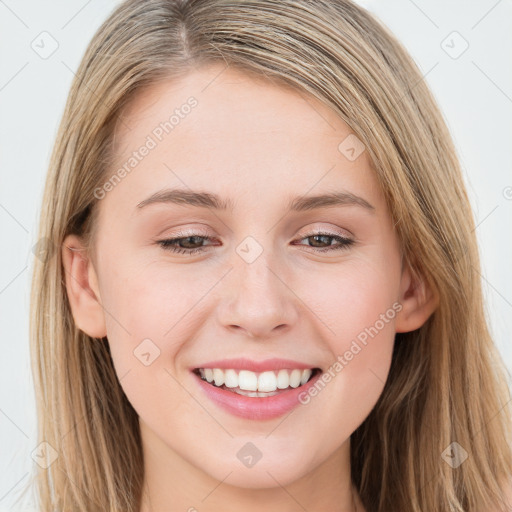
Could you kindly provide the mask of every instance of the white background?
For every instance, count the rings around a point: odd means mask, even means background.
[[[36,224],[49,157],[72,78],[87,45],[97,28],[118,2],[113,0],[64,0],[48,2],[0,0],[0,142],[0,230],[2,247],[0,260],[0,511],[22,510],[12,504],[27,480],[33,464],[30,454],[36,446],[35,416],[28,347],[29,284],[33,257],[31,249],[37,240]],[[497,345],[512,373],[512,348],[509,334],[512,330],[512,103],[512,0],[481,0],[463,1],[429,0],[359,0],[360,4],[377,14],[403,42],[418,64],[440,105],[457,146],[476,220],[482,260],[482,280],[486,294],[488,314]],[[58,42],[58,49],[44,60],[30,47],[45,30]],[[464,39],[469,46],[458,58],[452,58],[464,48]]]

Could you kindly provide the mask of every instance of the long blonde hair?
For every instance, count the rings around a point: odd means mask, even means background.
[[[48,442],[59,456],[47,469],[39,468],[36,478],[40,511],[138,511],[142,500],[143,458],[137,415],[123,392],[113,366],[107,339],[90,338],[75,326],[67,297],[60,249],[65,236],[73,232],[88,238],[95,223],[95,188],[104,183],[112,161],[112,135],[125,105],[149,84],[181,75],[203,64],[221,63],[308,93],[333,109],[365,144],[392,215],[401,244],[405,263],[439,295],[439,306],[424,325],[411,333],[397,333],[389,378],[375,408],[351,437],[351,474],[367,512],[476,512],[484,507],[503,507],[505,485],[512,474],[509,397],[504,367],[491,338],[484,313],[474,221],[453,143],[441,114],[417,66],[389,30],[365,10],[348,0],[128,0],[119,5],[96,33],[88,47],[73,82],[52,155],[44,195],[38,236],[46,248],[45,256],[35,262],[31,301],[31,356],[36,389],[39,441]],[[442,454],[456,441],[470,456],[457,468],[445,462]]]

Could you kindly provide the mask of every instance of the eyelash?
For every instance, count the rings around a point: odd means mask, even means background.
[[[182,237],[161,240],[157,242],[163,249],[176,253],[191,255],[200,252],[204,252],[205,246],[197,248],[189,249],[178,247],[175,244],[181,240],[188,238],[201,238],[205,240],[211,240],[211,237],[205,236],[198,234],[189,234]],[[300,238],[299,240],[315,237],[326,237],[331,238],[339,242],[339,245],[325,247],[323,248],[313,248],[315,252],[320,252],[320,253],[338,250],[345,250],[350,246],[354,244],[354,240],[330,233],[318,232]]]

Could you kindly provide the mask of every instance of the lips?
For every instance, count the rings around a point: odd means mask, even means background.
[[[275,418],[281,416],[300,404],[299,396],[307,391],[318,379],[323,371],[319,368],[295,361],[280,359],[273,359],[259,362],[241,358],[236,359],[213,361],[191,369],[194,376],[203,392],[216,406],[236,416],[252,420],[263,420]],[[212,378],[216,371],[217,382]],[[279,374],[281,386],[277,385]],[[261,389],[269,389],[272,391],[262,391]],[[259,387],[261,379],[263,388]],[[226,381],[227,387],[223,380],[227,377]],[[297,381],[298,373],[301,377]]]

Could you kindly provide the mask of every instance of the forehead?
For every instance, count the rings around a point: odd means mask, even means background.
[[[140,91],[122,112],[122,123],[118,123],[117,138],[122,142],[147,133],[153,121],[166,122],[175,114],[172,136],[167,138],[168,143],[178,136],[199,134],[203,137],[222,138],[228,132],[232,138],[242,139],[249,133],[257,136],[271,133],[284,134],[293,140],[304,139],[332,138],[336,140],[351,132],[350,127],[334,112],[315,98],[305,92],[297,90],[289,86],[231,68],[225,68],[215,63],[190,72],[183,77],[159,82]],[[192,97],[197,105],[192,108],[186,106]]]
[[[367,153],[364,149],[357,158],[347,158],[346,150],[355,137],[351,129],[334,111],[306,93],[220,65],[212,65],[191,71],[183,77],[160,82],[142,90],[124,110],[114,138],[115,164],[111,171],[126,165],[132,155],[144,146],[151,147],[135,163],[129,177],[116,187],[136,196],[153,191],[160,185],[207,189],[221,195],[227,186],[237,195],[254,195],[260,192],[270,199],[269,190],[288,189],[300,195],[315,187],[317,192],[350,185],[354,193],[362,192],[379,193]]]

